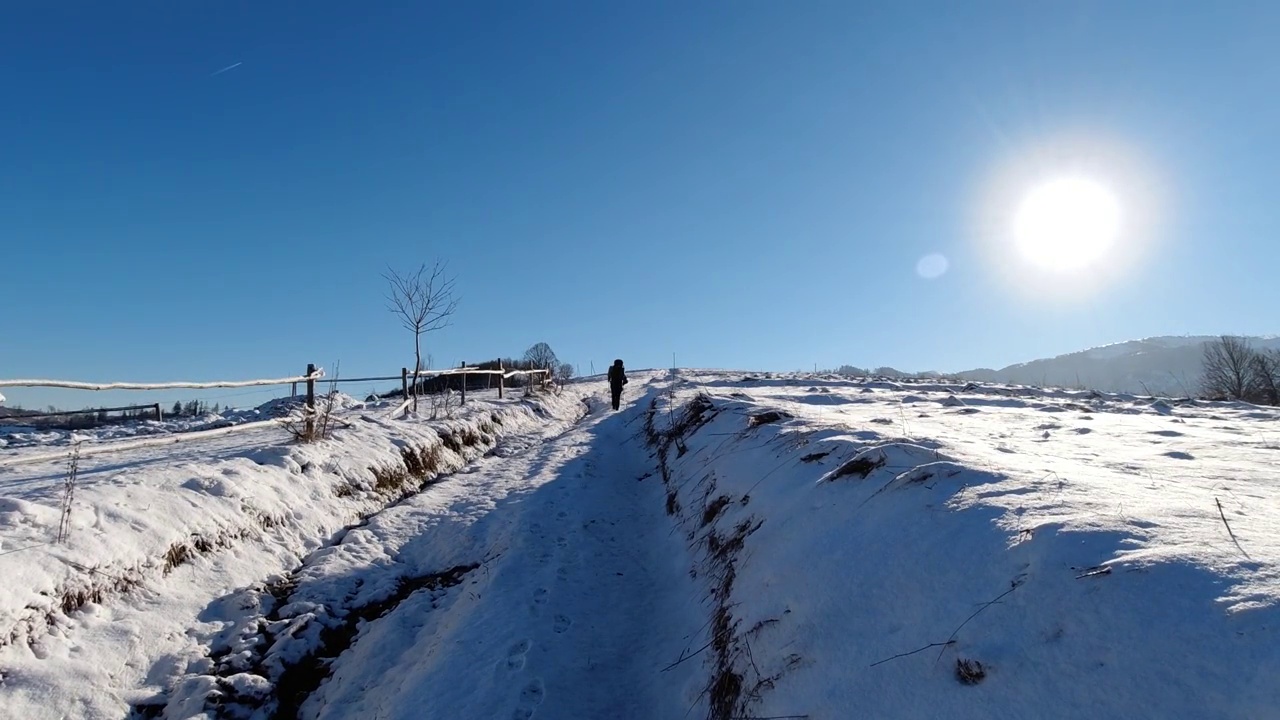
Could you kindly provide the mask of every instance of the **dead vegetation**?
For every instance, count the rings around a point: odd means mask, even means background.
[[[817,452],[807,454],[801,457],[800,461],[804,463],[811,463],[820,461],[830,455],[832,451],[828,449],[827,451]]]
[[[401,448],[401,456],[408,474],[417,478],[426,478],[433,475],[439,471],[441,462],[439,445],[421,446],[416,448],[407,446]]]
[[[727,495],[720,495],[705,507],[702,516],[702,526],[705,527],[714,522],[719,515],[732,501]]]
[[[774,409],[761,412],[749,416],[748,423],[748,428],[753,429],[768,424],[776,423],[786,419],[792,419],[792,415],[783,411]]]
[[[64,478],[60,507],[61,512],[56,539],[57,543],[65,543],[69,538],[71,527],[71,517],[74,498],[74,492],[77,485],[80,454],[80,442],[75,442],[72,447],[67,473]]]
[[[199,557],[226,548],[262,529],[269,529],[283,523],[279,517],[259,512],[254,517],[256,528],[252,526],[226,530],[213,535],[194,533],[186,540],[172,543],[158,559],[138,566],[109,570],[96,566],[84,566],[68,561],[71,566],[82,572],[82,576],[70,580],[53,594],[58,598],[56,609],[42,610],[32,607],[28,609],[34,612],[26,621],[16,625],[0,643],[0,647],[8,646],[24,636],[28,643],[33,643],[41,632],[55,624],[53,613],[58,611],[68,615],[84,608],[88,603],[99,604],[111,598],[131,592],[145,581],[148,568],[158,568],[163,576]]]
[[[316,401],[314,408],[305,404],[279,420],[280,424],[296,443],[305,444],[316,442],[330,438],[336,421],[334,416],[339,395],[335,384],[331,385],[330,391]]]
[[[144,561],[137,566],[112,569],[68,563],[83,573],[52,592],[57,604],[49,608],[30,606],[24,618],[16,622],[0,640],[0,649],[22,640],[31,644],[56,623],[56,613],[72,614],[90,603],[100,603],[132,591],[142,584],[151,572],[158,570],[164,577],[199,557],[228,548],[260,532],[286,525],[285,517],[261,511],[249,511],[250,524],[213,533],[193,533],[186,539],[171,543],[159,557]],[[399,461],[369,469],[374,479],[374,490],[385,496],[398,498],[417,490],[446,470],[440,444],[401,448]],[[503,424],[501,414],[494,412],[473,427],[456,430],[445,436],[461,455],[466,447],[477,448],[490,446],[497,442],[498,430]],[[64,493],[64,518],[70,517],[68,511],[78,475],[78,448],[73,448],[64,485],[72,490]],[[354,497],[361,488],[358,483],[342,482],[333,489],[337,497]],[[63,520],[65,526],[60,532],[63,538],[69,533],[69,520]]]
[[[829,482],[846,477],[856,477],[860,479],[865,479],[873,472],[886,464],[886,456],[882,454],[875,456],[861,454],[843,464],[834,471],[829,478]]]
[[[986,670],[981,662],[976,660],[960,658],[956,662],[956,668],[955,673],[957,678],[962,684],[971,685],[975,685],[983,681],[986,676]]]
[[[760,701],[762,692],[772,687],[782,674],[800,662],[799,656],[793,655],[785,659],[782,670],[772,675],[762,674],[752,653],[747,636],[778,620],[757,623],[745,634],[740,632],[741,621],[734,616],[732,598],[737,569],[747,538],[761,528],[764,520],[751,516],[738,520],[725,532],[716,526],[735,503],[745,507],[750,500],[745,496],[738,500],[717,491],[714,471],[702,477],[693,491],[701,485],[702,512],[681,519],[680,488],[673,479],[669,463],[671,447],[677,448],[677,458],[687,452],[686,439],[716,416],[717,410],[709,397],[701,395],[692,400],[666,430],[658,430],[655,425],[656,402],[651,406],[646,420],[645,431],[649,444],[656,449],[656,457],[666,493],[666,511],[684,522],[698,522],[697,529],[689,531],[690,540],[698,544],[704,559],[700,567],[691,568],[691,576],[708,578],[712,605],[708,642],[697,650],[684,652],[667,670],[709,649],[712,653],[711,676],[702,692],[708,703],[708,720],[728,720],[751,717],[750,706]],[[778,422],[790,416],[774,410],[752,415],[750,427]]]
[[[421,590],[438,591],[459,585],[469,573],[479,567],[478,562],[453,567],[443,571],[415,577],[400,578],[393,593],[385,599],[350,609],[340,618],[332,618],[333,622],[325,623],[319,635],[319,642],[312,652],[285,666],[272,686],[274,694],[274,706],[269,716],[274,720],[294,720],[298,717],[303,703],[330,674],[333,660],[352,646],[363,624],[377,620],[393,610],[413,594]],[[253,669],[254,674],[269,675],[266,658],[261,658],[258,666]],[[274,645],[275,638],[268,635],[266,646]],[[285,602],[278,603],[277,608],[286,605],[288,594],[284,594]]]

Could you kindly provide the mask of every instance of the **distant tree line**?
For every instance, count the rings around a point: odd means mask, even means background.
[[[911,372],[901,371],[891,367],[885,366],[872,369],[867,369],[849,365],[843,365],[832,371],[824,371],[828,374],[835,374],[852,377],[880,377],[894,379],[915,380],[962,381],[958,377],[933,371],[917,372]]]
[[[6,424],[52,429],[83,430],[109,425],[126,423],[141,420],[155,420],[155,412],[149,407],[118,411],[110,411],[100,408],[88,408],[69,414],[59,414],[53,417],[44,417],[44,413],[62,413],[61,409],[51,405],[44,411],[30,411],[17,407],[7,409],[2,418]],[[180,417],[196,417],[211,413],[217,414],[221,412],[220,403],[211,407],[204,401],[194,400],[186,403],[175,402],[170,411],[165,414],[165,418]]]
[[[1217,340],[1205,344],[1204,351],[1201,390],[1204,398],[1220,400],[1237,400],[1258,404],[1280,406],[1280,351],[1274,349],[1268,350],[1254,348],[1247,339],[1236,336],[1223,336]]]
[[[221,412],[220,404],[216,404],[210,408],[206,401],[196,400],[191,400],[184,404],[180,401],[176,401],[168,413],[168,417],[193,417],[202,416],[210,413],[217,414]]]

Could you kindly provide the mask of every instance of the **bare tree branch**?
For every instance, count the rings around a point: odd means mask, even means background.
[[[1254,353],[1247,340],[1234,336],[1223,336],[1217,340],[1206,343],[1204,349],[1202,388],[1209,397],[1223,397],[1235,400],[1245,400],[1252,392],[1253,359]]]
[[[931,643],[915,650],[898,654],[873,663],[868,667],[874,667],[891,661],[897,659],[913,655],[924,651],[934,647],[947,646],[954,644],[956,640],[950,640],[940,643]]]
[[[447,275],[447,264],[438,260],[430,265],[422,264],[414,271],[403,275],[389,267],[382,277],[388,282],[387,307],[399,320],[402,326],[414,335],[414,396],[416,400],[419,373],[422,367],[421,339],[424,334],[448,327],[458,305],[458,299],[454,297],[456,279]]]
[[[532,369],[554,370],[558,362],[558,358],[550,346],[544,342],[539,342],[529,348],[524,355],[524,360],[531,364]]]
[[[1258,400],[1274,406],[1280,405],[1280,351],[1256,351],[1251,358],[1252,385]]]

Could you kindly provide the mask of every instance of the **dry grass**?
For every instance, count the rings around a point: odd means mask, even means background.
[[[411,478],[403,464],[389,464],[370,468],[374,478],[374,490],[380,494],[389,495],[398,493]]]
[[[853,476],[862,479],[867,478],[870,474],[884,465],[886,460],[882,453],[877,459],[871,459],[867,457],[856,457],[840,466],[837,470],[833,472],[829,480],[833,481],[841,478]]]
[[[962,684],[971,685],[975,685],[983,681],[986,676],[986,670],[980,661],[962,658],[956,660],[956,677]]]
[[[810,453],[800,458],[800,461],[806,463],[811,463],[820,461],[830,455],[832,450]]]
[[[732,501],[727,495],[720,495],[704,507],[702,519],[702,526],[705,527],[713,523],[720,514]]]
[[[441,466],[440,445],[420,446],[416,448],[409,446],[401,447],[401,454],[405,469],[408,475],[419,479],[427,479],[435,475],[439,470]]]
[[[794,417],[788,413],[778,410],[767,410],[750,416],[748,422],[748,428],[756,428],[764,425],[774,423]]]

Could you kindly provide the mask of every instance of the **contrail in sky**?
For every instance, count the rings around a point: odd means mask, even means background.
[[[210,77],[216,76],[229,71],[243,64],[242,62],[237,62],[233,64],[223,68],[212,74]]]

